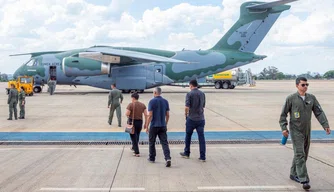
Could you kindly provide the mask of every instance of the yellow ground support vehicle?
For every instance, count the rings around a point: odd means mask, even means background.
[[[7,94],[9,94],[9,89],[11,88],[11,84],[14,84],[16,89],[20,92],[20,88],[21,86],[24,87],[25,94],[28,96],[33,96],[33,92],[34,78],[31,76],[20,76],[16,79],[18,80],[12,80],[8,82],[8,88],[6,88]]]

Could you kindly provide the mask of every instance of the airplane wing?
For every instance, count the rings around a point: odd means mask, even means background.
[[[26,53],[18,54],[8,55],[11,56],[16,56],[27,55],[31,55],[31,57],[39,56],[45,54],[54,54],[63,52],[65,51],[47,51],[45,52],[36,52]]]
[[[88,52],[99,52],[103,54],[111,55],[116,56],[127,57],[131,59],[143,61],[148,62],[155,62],[172,63],[189,64],[195,62],[184,61],[161,56],[151,54],[139,52],[126,50],[122,50],[110,48],[98,47],[93,47],[95,48],[90,48],[85,51]]]
[[[264,9],[272,8],[277,6],[289,3],[294,1],[298,1],[296,0],[278,0],[280,1],[276,1],[265,3],[257,4],[253,3],[256,5],[250,5],[245,8],[257,10]]]

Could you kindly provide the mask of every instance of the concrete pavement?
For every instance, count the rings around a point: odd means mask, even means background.
[[[304,191],[299,184],[289,179],[289,172],[293,154],[291,145],[283,146],[275,144],[266,144],[248,145],[243,144],[239,145],[207,145],[207,162],[199,162],[197,159],[199,155],[198,145],[192,145],[191,159],[183,159],[178,155],[183,149],[184,145],[171,145],[172,167],[165,168],[161,146],[157,144],[157,158],[155,163],[147,162],[148,150],[148,145],[140,146],[141,157],[133,157],[128,145],[118,146],[15,146],[0,146],[0,191],[10,192],[15,191],[95,191],[234,191]],[[311,191],[334,191],[333,179],[334,175],[334,144],[312,144],[307,164],[311,182]]]

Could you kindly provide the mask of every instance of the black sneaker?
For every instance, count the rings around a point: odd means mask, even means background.
[[[171,167],[171,160],[167,160],[166,163],[166,167]]]
[[[310,183],[305,182],[307,183],[303,183],[303,186],[302,186],[304,190],[307,190],[311,188],[312,187],[308,184]]]
[[[183,158],[188,159],[189,159],[189,155],[185,155],[185,153],[184,152],[180,152],[180,154]]]
[[[298,177],[296,176],[290,175],[290,179],[297,182],[298,183],[300,183],[300,181]]]

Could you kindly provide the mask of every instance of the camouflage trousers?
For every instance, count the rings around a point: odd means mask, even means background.
[[[25,105],[20,104],[19,106],[20,108],[20,117],[25,117]]]
[[[305,132],[307,133],[302,133],[298,131],[292,130],[290,131],[292,143],[293,144],[294,156],[292,163],[292,165],[290,171],[290,175],[298,177],[300,182],[308,182],[310,181],[306,165],[306,162],[308,157],[310,146],[310,131]]]
[[[12,100],[9,104],[9,118],[12,119],[13,113],[14,110],[14,116],[16,120],[17,118],[17,102],[15,101],[13,102]]]
[[[108,123],[110,123],[111,125],[113,118],[114,112],[116,109],[116,114],[118,121],[118,125],[121,126],[121,108],[120,104],[112,104],[110,107],[109,118]]]

